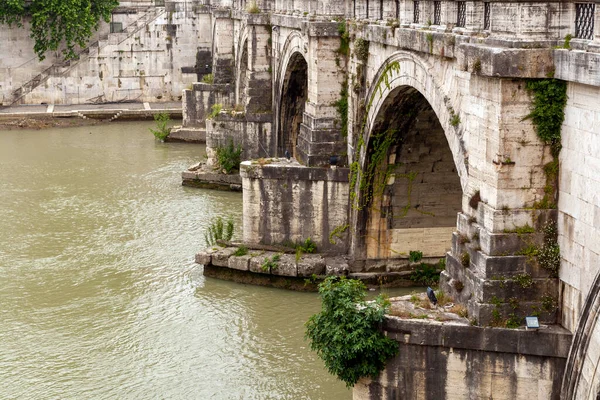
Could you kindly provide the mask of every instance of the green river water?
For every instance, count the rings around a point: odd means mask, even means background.
[[[232,215],[239,225],[241,218],[241,194],[185,188],[181,186],[180,172],[203,156],[204,146],[156,142],[148,130],[152,123],[128,122],[82,128],[0,131],[0,390],[0,399],[351,399],[351,393],[340,381],[329,375],[303,338],[303,323],[320,308],[318,295],[236,284],[202,277],[202,267],[193,263],[193,255],[204,246],[203,233],[208,220],[217,215]]]

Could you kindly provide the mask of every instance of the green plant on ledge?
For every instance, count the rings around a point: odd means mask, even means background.
[[[230,241],[233,236],[234,230],[234,224],[232,219],[230,218],[225,222],[220,216],[212,220],[204,234],[205,241],[207,246],[210,247],[214,246],[218,241]]]
[[[220,146],[216,148],[216,154],[217,162],[222,170],[227,174],[229,174],[233,171],[238,169],[241,161],[241,157],[242,149],[241,145],[235,146],[232,139],[227,146]]]
[[[159,113],[154,115],[154,119],[156,122],[156,129],[149,128],[150,130],[157,139],[163,141],[170,135],[171,128],[166,127],[170,121],[170,117],[168,113],[164,113]]]
[[[213,119],[219,115],[223,107],[222,104],[215,104],[211,106],[211,111],[207,118],[209,119]]]
[[[251,14],[256,14],[260,13],[260,10],[256,2],[257,1],[253,1],[247,5],[246,11]]]
[[[384,368],[387,360],[398,353],[398,343],[385,336],[379,329],[381,323],[390,306],[389,300],[380,295],[372,302],[365,302],[366,286],[360,281],[334,277],[328,277],[319,286],[319,291],[322,302],[321,312],[310,317],[306,324],[306,332],[305,337],[309,339],[311,349],[316,352],[324,362],[328,371],[346,383],[346,387],[353,387],[361,377],[370,377],[375,378]]]
[[[211,72],[210,74],[206,74],[202,76],[202,83],[211,84],[215,83],[214,82],[214,76]]]
[[[276,254],[271,257],[272,258],[266,257],[264,260],[262,266],[261,264],[261,269],[264,271],[270,271],[275,270],[279,267],[278,263],[280,260],[281,256],[280,254]]]

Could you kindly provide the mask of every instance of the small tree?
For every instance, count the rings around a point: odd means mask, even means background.
[[[390,305],[389,301],[379,294],[374,303],[365,303],[366,288],[361,281],[334,277],[328,277],[319,286],[319,291],[322,301],[322,307],[321,312],[310,317],[306,325],[306,337],[311,340],[311,347],[323,360],[328,371],[345,382],[347,387],[352,387],[362,377],[369,376],[374,378],[384,369],[386,361],[398,352],[398,344],[393,340],[384,336],[379,329],[384,316]]]

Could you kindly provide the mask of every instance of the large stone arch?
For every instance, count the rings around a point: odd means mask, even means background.
[[[282,144],[279,139],[282,137],[281,127],[282,121],[281,122],[282,103],[284,95],[284,86],[286,83],[286,77],[289,73],[290,68],[299,55],[306,61],[306,48],[307,44],[299,31],[292,31],[286,38],[278,59],[279,61],[276,67],[275,75],[274,94],[274,122],[275,136],[277,139],[277,143],[276,147],[280,157],[283,155]],[[307,81],[310,82],[310,76],[307,75]],[[307,69],[307,74],[310,74],[310,69]]]
[[[422,250],[425,257],[442,258],[450,248],[452,233],[456,228],[456,216],[462,209],[463,192],[468,188],[467,160],[462,130],[454,127],[449,121],[457,112],[452,104],[460,104],[460,97],[456,94],[448,94],[437,80],[432,65],[410,53],[401,51],[394,54],[384,62],[375,75],[366,97],[364,122],[359,134],[363,135],[356,145],[361,147],[357,160],[360,171],[360,192],[355,200],[358,210],[355,215],[356,233],[353,246],[355,258],[366,259],[404,258],[412,250]],[[385,155],[376,154],[383,141],[386,136],[392,143]]]
[[[598,273],[588,294],[582,310],[580,319],[573,340],[565,368],[565,373],[562,384],[561,399],[568,400],[590,399],[595,400],[600,396],[600,283],[600,273]]]

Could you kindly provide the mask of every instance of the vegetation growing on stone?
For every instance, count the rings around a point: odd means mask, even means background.
[[[247,6],[246,10],[248,13],[255,14],[260,13],[260,10],[256,2],[257,1],[251,1]]]
[[[233,256],[237,256],[238,257],[243,256],[248,254],[248,249],[246,246],[242,245],[237,248],[237,249],[233,254]]]
[[[560,145],[561,127],[564,120],[564,110],[567,100],[567,85],[566,81],[555,79],[537,79],[527,81],[526,88],[533,95],[532,110],[524,119],[531,119],[534,125],[537,135],[544,143],[552,146],[553,150],[557,154]]]
[[[337,242],[336,238],[341,239],[343,233],[349,228],[349,224],[343,224],[345,225],[341,225],[334,228],[329,235],[329,242],[334,245],[338,243]]]
[[[338,32],[340,35],[340,45],[338,49],[338,53],[344,56],[348,56],[350,47],[350,38],[346,23],[344,20],[338,22]]]
[[[343,137],[347,137],[348,131],[348,82],[346,78],[341,86],[340,95],[340,99],[335,102],[335,106],[340,117],[341,125],[341,133]]]
[[[440,275],[435,266],[436,265],[425,264],[427,263],[422,263],[418,265],[410,276],[409,279],[415,283],[420,285],[427,286],[437,285],[439,281]]]
[[[558,277],[558,274],[560,266],[560,249],[558,243],[558,233],[556,223],[553,221],[549,221],[544,228],[544,242],[537,254],[539,265],[550,272],[550,277]]]
[[[207,118],[209,119],[213,119],[220,114],[221,111],[223,107],[222,104],[213,104],[211,107],[211,112],[208,116]]]
[[[65,59],[77,58],[76,47],[85,48],[89,39],[98,28],[101,21],[109,22],[113,9],[119,5],[118,0],[1,0],[0,5],[0,24],[14,25],[21,28],[25,20],[30,21],[30,33],[34,43],[34,51],[40,60],[44,60],[46,51],[55,51],[60,50]]]
[[[265,257],[265,258],[260,268],[264,271],[269,271],[276,270],[279,266],[278,262],[280,261],[281,256],[280,254],[276,254],[271,257]]]
[[[421,261],[422,257],[423,259],[423,255],[422,251],[411,251],[413,250],[409,251],[409,262],[413,263]]]
[[[232,139],[230,140],[227,146],[220,146],[216,148],[216,158],[220,168],[227,174],[229,174],[235,170],[239,169],[241,158],[242,149],[241,145],[235,146]]]
[[[171,129],[167,127],[170,120],[170,117],[168,113],[159,113],[154,115],[154,119],[156,122],[156,129],[149,128],[150,130],[157,139],[163,141],[169,136]]]
[[[214,82],[214,76],[211,72],[210,74],[206,74],[202,76],[202,83],[211,84],[215,83]]]
[[[225,222],[222,217],[218,217],[212,220],[204,234],[205,241],[207,246],[211,247],[217,244],[217,241],[230,241],[233,236],[234,230],[234,224],[232,219],[230,218]]]
[[[354,53],[357,59],[362,62],[365,63],[367,62],[369,53],[369,42],[366,40],[362,38],[357,38],[354,43]]]
[[[365,302],[366,288],[360,281],[334,277],[328,277],[319,286],[319,291],[322,302],[322,308],[320,312],[310,317],[306,324],[306,336],[310,341],[311,349],[316,352],[323,360],[328,371],[346,383],[346,387],[353,387],[361,377],[370,377],[374,378],[384,369],[386,361],[398,353],[398,344],[393,340],[385,336],[379,329],[385,313],[389,310],[390,302],[380,294],[374,302],[369,303]]]

